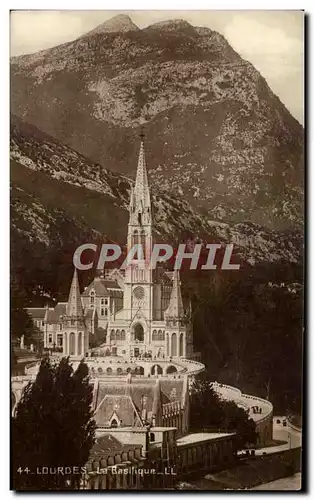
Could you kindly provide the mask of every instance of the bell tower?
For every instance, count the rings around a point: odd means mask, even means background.
[[[63,337],[63,354],[67,356],[77,356],[84,357],[89,347],[89,333],[85,323],[84,313],[82,303],[78,278],[77,270],[75,267],[66,309],[66,313],[63,317],[62,325]]]
[[[128,319],[132,320],[136,316],[142,316],[145,321],[152,321],[152,304],[153,280],[152,271],[149,265],[152,249],[152,218],[150,192],[148,182],[144,144],[144,135],[141,131],[140,138],[140,146],[135,185],[131,187],[131,192],[129,210],[129,218],[127,244],[128,254],[132,262],[127,266],[125,274],[124,303],[124,308],[128,313]]]

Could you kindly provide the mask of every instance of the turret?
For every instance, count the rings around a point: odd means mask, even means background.
[[[181,292],[181,288],[179,270],[174,270],[173,274],[173,278],[172,289],[168,308],[165,312],[165,317],[170,319],[179,319],[184,317],[184,311],[182,297]]]
[[[66,311],[67,316],[76,317],[80,317],[80,318],[84,317],[81,297],[79,283],[78,278],[77,269],[75,268],[72,280]]]
[[[89,336],[88,329],[86,326],[80,291],[77,269],[75,267],[70,289],[68,301],[66,308],[66,314],[63,318],[62,331],[63,329],[63,354],[73,356],[84,356],[89,346]]]

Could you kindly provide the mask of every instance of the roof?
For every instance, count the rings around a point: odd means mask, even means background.
[[[135,445],[131,444],[125,444],[121,443],[118,439],[111,434],[106,434],[96,438],[96,441],[90,452],[89,458],[87,464],[86,464],[89,470],[93,461],[99,461],[103,458],[107,458],[110,456],[114,456],[123,452],[126,452],[134,450],[137,448],[142,448],[142,446],[138,444]]]
[[[27,312],[31,315],[33,319],[44,319],[46,311],[46,309],[45,307],[39,308],[35,308],[29,307],[31,308],[25,308]]]
[[[68,316],[77,317],[83,317],[83,309],[80,291],[80,287],[78,277],[77,270],[75,266],[69,294],[67,305],[66,312]]]
[[[94,418],[97,426],[110,426],[110,421],[113,416],[120,420],[120,427],[142,427],[143,425],[138,412],[130,396],[128,395],[106,395],[101,402],[96,410]]]
[[[201,433],[197,433],[189,434],[179,438],[176,442],[177,446],[183,446],[196,443],[209,441],[214,440],[218,440],[237,435],[234,433],[207,433],[203,432]]]
[[[104,278],[95,278],[90,285],[86,288],[82,294],[83,297],[89,296],[91,290],[95,290],[96,296],[122,296],[123,292],[121,288],[116,280],[111,280]]]
[[[168,378],[170,379],[160,379],[160,383],[162,396],[162,404],[174,401],[181,401],[184,385],[184,379],[174,379]]]
[[[54,309],[49,308],[47,318],[47,322],[52,323],[56,322],[56,323],[60,322],[60,316],[65,315],[66,315],[66,311],[67,303],[65,302],[58,302]]]
[[[95,309],[90,308],[85,311],[84,310],[84,314],[85,318],[90,319],[92,319],[95,313],[96,316],[97,314],[97,310]]]
[[[126,384],[124,379],[122,384],[118,384],[115,380],[112,384],[103,385],[100,380],[97,402],[97,406],[105,395],[109,394],[118,396],[125,395],[127,390],[127,394],[131,397],[133,402],[138,412],[141,408],[141,404],[142,398],[144,395],[146,398],[146,405],[147,411],[151,411],[152,409],[154,397],[154,389],[156,384],[156,380],[152,380],[152,383],[136,383]]]
[[[54,307],[56,308],[50,308],[48,309],[47,320],[48,323],[60,323],[62,320],[62,316],[66,316],[67,302],[60,302]],[[87,309],[84,313],[84,317],[88,319],[92,319],[93,318],[94,310],[92,309]],[[46,312],[46,308],[43,308],[44,312]],[[97,314],[97,312],[95,309],[95,314]],[[37,315],[36,318],[38,317]]]
[[[181,402],[184,389],[184,379],[146,379],[148,380],[133,379],[129,384],[124,380],[119,380],[115,379],[110,383],[108,380],[104,381],[99,380],[99,386],[95,403],[95,407],[98,408],[106,395],[116,396],[118,399],[126,395],[130,397],[138,413],[140,413],[143,406],[143,399],[145,402],[145,407],[147,411],[147,419],[150,420],[153,414],[155,415],[158,410],[158,406],[175,401]],[[123,423],[127,425],[126,421],[122,418]],[[106,417],[108,421],[111,416]],[[105,425],[104,423],[97,425]]]

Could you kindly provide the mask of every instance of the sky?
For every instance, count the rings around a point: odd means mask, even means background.
[[[245,59],[251,62],[266,79],[270,87],[286,106],[292,114],[300,123],[304,124],[303,85],[303,58],[304,54],[303,33],[304,15],[302,11],[237,10],[231,11],[204,10],[200,11],[160,11],[156,10],[144,11],[77,11],[73,10],[55,11],[31,11],[21,10],[11,12],[11,56],[30,53],[73,40],[114,16],[121,13],[129,15],[135,24],[141,28],[162,20],[178,18],[184,19],[195,26],[206,26],[223,34],[233,48]]]

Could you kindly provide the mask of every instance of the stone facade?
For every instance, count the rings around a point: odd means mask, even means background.
[[[167,272],[160,266],[153,270],[149,264],[153,246],[153,222],[151,201],[146,168],[144,145],[141,141],[135,186],[131,191],[129,210],[129,221],[127,233],[127,248],[129,252],[138,245],[138,252],[124,271],[116,269],[96,277],[80,296],[77,271],[74,272],[68,303],[58,303],[55,308],[27,309],[44,334],[44,348],[62,348],[64,355],[84,356],[89,346],[89,341],[96,338],[102,340],[102,346],[106,354],[131,357],[148,356],[161,359],[170,358],[190,358],[193,353],[193,339],[188,307],[184,308],[182,298],[179,271]],[[68,304],[74,304],[71,310]]]

